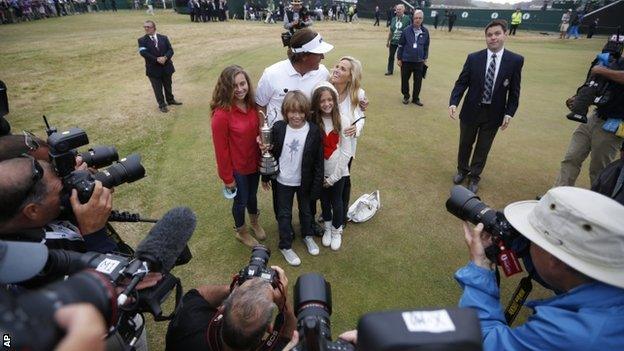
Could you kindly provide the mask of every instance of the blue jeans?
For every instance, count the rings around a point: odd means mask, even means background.
[[[568,33],[568,36],[571,37],[579,38],[580,34],[579,33],[579,26],[577,25],[573,25],[575,26],[570,26]]]
[[[242,175],[235,172],[234,174],[234,178],[236,182],[237,193],[232,206],[232,212],[236,228],[242,227],[245,223],[245,208],[251,214],[258,214],[257,201],[257,195],[256,197],[260,177],[258,172],[247,175]]]

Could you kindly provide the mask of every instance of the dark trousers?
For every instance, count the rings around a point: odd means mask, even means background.
[[[451,32],[454,25],[454,21],[450,21],[450,19],[448,23],[449,31],[450,32]]]
[[[343,220],[345,226],[348,220],[347,215],[349,207],[351,190],[351,180],[350,176],[347,176],[342,178],[345,181],[343,190],[342,194],[343,210]],[[352,156],[348,164],[349,173],[350,172],[353,159],[353,157]]]
[[[475,124],[467,124],[460,120],[460,136],[458,156],[458,172],[469,175],[469,177],[476,181],[480,181],[480,176],[486,164],[487,157],[498,129],[498,126],[491,126],[489,106],[482,106],[478,112],[478,117]],[[473,151],[473,144],[474,146],[474,154]]]
[[[392,44],[390,44],[389,51],[388,61],[387,70],[388,73],[393,73],[394,65],[394,61],[396,54],[396,50],[397,52],[398,45]]]
[[[401,68],[401,91],[405,99],[410,99],[409,83],[410,77],[413,75],[412,101],[419,101],[419,96],[421,88],[424,63],[422,62],[407,62],[403,61]]]
[[[249,214],[258,214],[257,201],[257,196],[256,196],[259,183],[259,173],[256,173],[245,175],[234,173],[234,178],[236,182],[237,193],[232,206],[232,213],[236,228],[242,227],[245,223],[245,210],[246,208]]]
[[[517,24],[512,24],[510,30],[510,35],[516,35],[516,32],[519,25]]]
[[[343,197],[344,185],[347,177],[343,177],[331,187],[322,189],[321,196],[321,203],[323,222],[331,221],[334,228],[338,228],[344,224],[344,210]]]
[[[375,15],[375,21],[373,25],[374,26],[379,26],[379,22],[380,20],[379,15]]]
[[[159,107],[166,106],[166,102],[171,102],[175,100],[172,91],[172,75],[164,75],[161,77],[149,77],[156,99],[158,103]],[[162,93],[164,89],[164,94]]]
[[[302,237],[312,235],[311,225],[312,221],[312,216],[310,212],[310,202],[309,194],[305,194],[300,186],[289,186],[283,185],[276,181],[274,184],[276,188],[275,193],[277,197],[277,215],[279,234],[280,238],[279,243],[279,249],[291,249],[294,236],[292,228],[292,214],[293,200],[296,193],[299,212],[299,217]]]

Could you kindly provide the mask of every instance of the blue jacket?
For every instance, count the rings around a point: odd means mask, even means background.
[[[427,59],[428,55],[430,40],[429,32],[422,24],[421,27],[422,32],[416,39],[412,24],[403,30],[399,40],[397,58],[402,61],[409,62],[421,62]],[[417,44],[415,49],[414,46],[415,42]]]
[[[461,268],[456,272],[455,277],[464,290],[458,306],[476,309],[480,320],[483,337],[483,350],[537,350],[541,351],[550,350],[580,351],[599,350],[622,350],[624,346],[624,289],[598,282],[584,284],[563,294],[542,300],[530,301],[526,305],[534,310],[534,314],[521,326],[511,328],[506,324],[503,311],[500,304],[500,293],[496,283],[494,272],[477,266],[471,262],[466,266]]]

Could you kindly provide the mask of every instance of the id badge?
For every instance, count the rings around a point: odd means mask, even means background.
[[[414,43],[413,45],[413,49],[416,49],[417,47],[417,43]]]

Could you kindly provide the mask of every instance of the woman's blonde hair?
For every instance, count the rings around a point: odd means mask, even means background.
[[[248,91],[244,101],[248,107],[253,107],[255,102],[254,99],[254,93],[248,73],[241,67],[237,65],[232,65],[225,68],[221,73],[212,94],[212,99],[210,103],[211,112],[214,113],[215,110],[219,108],[229,110],[234,103],[235,95],[235,79],[237,75],[242,73],[247,81]]]
[[[351,103],[351,111],[352,113],[359,104],[359,99],[358,94],[361,87],[362,73],[362,65],[360,61],[351,56],[342,56],[339,61],[345,60],[350,62],[351,66],[350,70],[351,80],[347,83],[346,87]]]
[[[314,91],[311,101],[312,119],[325,133],[329,132],[324,130],[324,124],[322,119],[323,113],[321,109],[320,104],[322,93],[326,91],[330,93],[334,104],[331,113],[331,117],[332,121],[333,129],[337,134],[340,134],[342,128],[341,123],[341,119],[340,112],[338,106],[338,97],[335,89],[331,88],[327,86],[318,86]]]
[[[293,111],[300,112],[305,114],[305,120],[310,122],[310,103],[308,99],[301,91],[297,90],[293,90],[288,92],[284,98],[282,105],[281,110],[282,115],[285,122],[288,123],[288,113]]]

